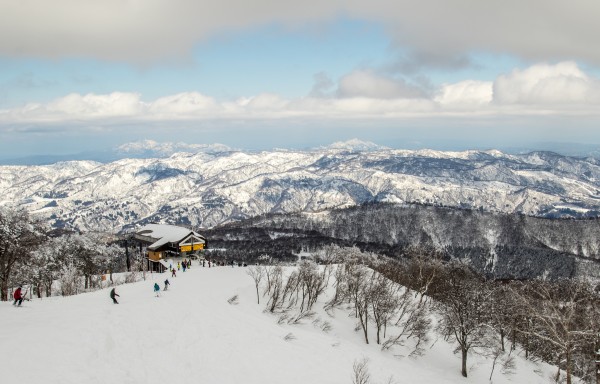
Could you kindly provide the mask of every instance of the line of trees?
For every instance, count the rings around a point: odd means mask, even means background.
[[[29,214],[24,210],[16,210],[5,207],[0,207],[0,301],[7,301],[9,286],[16,271],[26,261],[27,261],[45,239],[43,227],[40,223],[30,219]]]
[[[112,272],[126,271],[126,261],[121,247],[98,234],[93,233],[81,234],[73,233],[55,237],[47,236],[48,231],[41,223],[30,217],[27,211],[0,206],[0,300],[5,301],[9,299],[9,289],[21,284],[28,284],[36,295],[41,298],[44,294],[49,297],[58,281],[61,295],[71,295],[83,290],[93,289],[99,285],[99,276],[110,270],[112,281]]]
[[[435,258],[418,255],[404,263],[388,262],[373,267],[392,280],[418,292],[426,292],[439,319],[436,330],[448,340],[455,342],[462,357],[461,373],[467,377],[467,356],[470,351],[493,355],[509,353],[515,350],[518,346],[524,350],[526,358],[539,359],[558,367],[556,379],[560,378],[561,370],[565,372],[567,384],[571,384],[573,375],[592,383],[600,382],[596,359],[600,342],[600,291],[588,281],[573,279],[563,279],[556,281],[528,280],[518,281],[505,281],[485,280],[467,265],[455,261],[444,263]]]
[[[432,335],[436,334],[453,343],[461,357],[461,374],[468,377],[468,356],[474,353],[488,356],[493,362],[490,381],[497,365],[503,373],[510,373],[514,368],[514,351],[519,350],[528,359],[544,361],[557,367],[556,380],[564,379],[567,384],[572,384],[574,375],[588,383],[600,383],[597,361],[600,354],[600,292],[590,282],[573,279],[550,281],[535,280],[521,281],[507,281],[487,280],[467,265],[457,261],[443,261],[440,254],[415,252],[410,259],[399,261],[383,258],[352,248],[329,246],[321,252],[320,262],[326,265],[319,268],[313,261],[301,261],[295,269],[286,270],[279,266],[252,266],[247,272],[255,281],[257,298],[266,297],[266,311],[280,314],[280,319],[293,322],[311,316],[310,311],[319,296],[332,284],[329,299],[323,306],[328,312],[336,308],[349,309],[366,343],[376,342],[384,350],[398,346],[407,348],[413,356],[424,353]],[[290,315],[291,309],[300,309],[300,314]]]

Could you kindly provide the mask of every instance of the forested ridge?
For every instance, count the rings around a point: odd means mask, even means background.
[[[405,257],[413,249],[434,250],[441,253],[445,259],[467,260],[474,269],[488,277],[508,279],[520,279],[540,277],[554,279],[567,277],[600,275],[600,221],[596,219],[579,220],[545,219],[513,214],[491,213],[482,211],[420,205],[402,205],[378,203],[315,213],[265,215],[222,226],[205,231],[212,247],[238,253],[240,257],[252,257],[266,252],[284,260],[302,251],[313,251],[329,244],[344,246],[356,246],[363,250],[380,253],[395,258]]]

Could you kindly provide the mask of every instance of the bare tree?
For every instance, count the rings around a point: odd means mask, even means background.
[[[411,354],[418,355],[423,354],[423,344],[428,341],[428,333],[431,328],[431,319],[429,315],[428,304],[416,299],[408,288],[404,288],[402,292],[398,296],[396,300],[396,307],[393,314],[397,319],[394,324],[396,326],[397,332],[384,342],[382,348],[388,349],[396,345],[403,346],[409,340],[414,340],[414,347]]]
[[[594,363],[595,368],[596,384],[600,384],[600,330],[597,334],[597,336],[594,347],[595,365]],[[600,325],[599,327],[596,328],[600,328]]]
[[[566,384],[571,384],[573,372],[576,367],[575,363],[581,359],[593,361],[593,347],[597,339],[600,301],[589,283],[572,280],[565,280],[553,283],[537,281],[530,282],[521,289],[518,297],[522,304],[520,308],[524,309],[533,320],[533,325],[527,328],[520,328],[519,332],[540,341],[541,351],[538,347],[538,354],[550,359],[566,372]]]
[[[340,264],[335,267],[335,271],[333,273],[334,279],[333,285],[335,289],[334,295],[325,305],[325,309],[328,310],[333,308],[341,304],[346,298],[346,294],[345,289],[347,285],[347,278],[346,267],[344,264]]]
[[[490,293],[483,282],[463,264],[454,263],[449,266],[446,272],[439,281],[440,285],[437,290],[435,307],[441,316],[441,320],[438,325],[438,331],[447,338],[456,342],[462,358],[461,374],[467,378],[467,355],[472,348],[489,346],[486,340],[488,327],[490,322],[488,305]]]
[[[380,336],[382,329],[385,329],[396,311],[397,305],[396,293],[398,289],[398,285],[392,283],[389,279],[378,273],[373,273],[371,276],[371,281],[369,294],[370,298],[371,313],[376,329],[376,340],[377,344],[381,344],[381,338]]]
[[[261,281],[265,275],[264,269],[260,266],[256,265],[248,268],[247,273],[253,280],[255,284],[256,291],[257,297],[257,303],[260,304],[260,299],[259,288]]]
[[[352,384],[370,384],[370,374],[368,370],[368,360],[369,359],[365,358],[359,361],[358,360],[353,363],[353,369]]]
[[[369,345],[368,332],[368,321],[370,316],[369,312],[370,286],[370,280],[368,276],[369,272],[368,268],[362,265],[351,264],[347,265],[348,270],[348,274],[346,286],[347,291],[347,296],[354,307],[355,311],[355,315],[359,320],[360,325],[363,331],[365,342]]]
[[[328,285],[329,275],[331,270],[328,265],[324,266],[322,271],[319,271],[319,266],[315,263],[311,261],[302,261],[299,266],[299,273],[298,275],[301,292],[302,290],[301,312],[304,311],[306,305],[306,310],[311,310],[312,307]]]
[[[422,248],[418,248],[416,249],[410,249],[411,258],[407,267],[407,277],[408,281],[406,286],[411,287],[418,294],[420,303],[430,294],[430,290],[441,273],[444,268],[441,259],[442,255],[438,252],[432,250],[428,251]]]
[[[267,308],[272,314],[279,306],[280,308],[283,291],[283,269],[279,266],[269,269],[267,273],[268,278],[270,287],[268,288],[269,299],[267,303]]]

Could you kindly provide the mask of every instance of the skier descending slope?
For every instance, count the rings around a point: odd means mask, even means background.
[[[154,287],[154,291],[156,295],[156,297],[159,297],[160,295],[160,287],[157,282],[156,284],[155,282]]]
[[[121,297],[116,293],[115,288],[111,288],[113,289],[110,292],[110,296],[113,301],[114,304],[119,304],[115,297]]]
[[[18,302],[18,306],[21,306],[23,300],[22,291],[22,286],[19,286],[15,291],[13,295],[14,300],[13,305],[17,305],[17,301]]]

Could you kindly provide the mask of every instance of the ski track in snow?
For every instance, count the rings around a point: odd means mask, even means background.
[[[367,357],[372,384],[387,383],[391,376],[394,383],[488,383],[492,363],[476,356],[469,356],[470,377],[465,379],[460,376],[460,356],[452,353],[454,347],[440,339],[419,358],[406,357],[407,350],[383,351],[374,342],[374,333],[370,335],[372,344],[366,345],[361,332],[354,332],[354,321],[344,309],[337,309],[331,318],[322,309],[324,298],[316,304],[319,319],[330,322],[333,328],[327,334],[309,320],[300,325],[277,324],[278,316],[264,313],[265,297],[257,304],[254,284],[244,268],[219,267],[205,268],[194,265],[191,270],[169,279],[172,285],[158,297],[154,297],[153,285],[156,280],[162,286],[168,274],[147,274],[146,281],[117,286],[119,305],[114,305],[109,297],[109,289],[68,297],[56,297],[25,301],[23,308],[13,308],[10,302],[0,303],[0,374],[3,383],[31,384],[130,383],[213,383],[217,384],[314,383],[333,384],[352,383],[352,366],[355,361]],[[492,383],[547,383],[555,368],[518,359],[517,370],[513,375],[503,377],[497,365]],[[227,299],[239,294],[239,305],[229,304]],[[287,341],[283,338],[291,332],[296,339]]]

